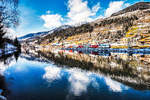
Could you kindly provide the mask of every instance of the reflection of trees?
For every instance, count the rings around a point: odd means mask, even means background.
[[[1,65],[3,62],[4,64],[0,66],[1,67],[3,67],[2,69],[6,69],[4,67],[8,66],[9,66],[9,65],[14,59],[17,60],[20,54],[20,52],[14,52],[14,53],[0,56],[0,61]],[[7,87],[5,80],[5,77],[1,75],[3,73],[0,73],[0,88],[2,91],[1,95],[7,98],[8,98],[8,96],[10,92]],[[1,97],[0,99],[1,100]]]
[[[137,89],[150,89],[150,87],[148,87],[149,81],[148,77],[150,77],[150,75],[148,71],[143,70],[139,70],[141,66],[144,66],[139,62],[133,57],[129,56],[128,56],[126,60],[121,58],[122,57],[114,56],[107,57],[95,56],[91,56],[83,54],[71,54],[71,55],[63,53],[58,53],[57,55],[53,53],[41,53],[40,51],[39,55],[44,57],[50,60],[56,62],[54,63],[60,66],[66,65],[70,67],[78,67],[83,69],[92,71],[100,73],[106,75],[104,76],[109,76],[114,79],[120,82],[130,86]]]
[[[4,64],[9,65],[9,63],[13,60],[13,56],[16,60],[17,61],[20,54],[20,51],[15,52],[13,53],[0,56],[0,62],[4,62]]]
[[[1,95],[7,98],[9,93],[10,93],[10,92],[7,87],[6,85],[5,78],[5,77],[0,75],[0,88],[2,91]],[[1,99],[0,98],[0,100],[1,100]]]

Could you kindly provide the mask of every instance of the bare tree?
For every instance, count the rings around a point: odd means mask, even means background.
[[[18,14],[18,8],[17,10],[18,4],[18,0],[0,0],[0,47],[3,48],[4,41],[3,37],[6,33],[6,32],[5,28],[14,27],[16,27],[17,26],[19,21]]]
[[[4,26],[5,24],[5,27],[13,27],[11,26],[16,27],[14,26],[18,25],[18,8],[17,10],[18,4],[18,0],[0,0],[0,19]]]

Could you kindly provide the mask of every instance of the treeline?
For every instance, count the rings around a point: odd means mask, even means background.
[[[0,41],[1,45],[0,43],[0,48],[3,48],[4,47],[6,43],[12,44],[17,47],[20,47],[21,46],[17,38],[14,39],[14,40],[7,38],[2,38]]]

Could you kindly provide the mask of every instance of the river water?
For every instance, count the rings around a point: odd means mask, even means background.
[[[56,63],[53,59],[53,61],[42,58],[43,57],[39,58],[29,55],[25,54],[21,54],[20,56],[16,58],[15,55],[12,55],[6,59],[1,59],[0,62],[0,85],[1,83],[0,90],[0,94],[1,94],[0,98],[5,100],[150,100],[150,89],[148,88],[144,88],[144,86],[139,89],[140,88],[136,88],[136,83],[134,86],[129,84],[124,84],[127,82],[124,82],[118,81],[107,74],[103,74],[100,72],[90,70],[86,70],[75,66],[73,67],[67,66],[60,64]],[[134,85],[134,80],[133,83]]]

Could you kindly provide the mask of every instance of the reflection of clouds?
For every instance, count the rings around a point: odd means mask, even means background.
[[[53,81],[61,78],[60,71],[61,73],[61,68],[49,66],[45,68],[45,72],[46,72],[43,76],[43,78],[49,80],[47,81],[52,82]]]
[[[1,94],[3,90],[0,89],[0,100],[7,100],[6,97],[2,96]]]
[[[5,62],[0,62],[0,74],[4,74],[3,73],[7,68],[5,64],[3,63]]]
[[[65,72],[69,75],[68,79],[67,79],[70,85],[69,88],[69,95],[67,96],[72,95],[77,96],[81,96],[83,92],[84,93],[87,92],[87,89],[89,85],[97,89],[98,88],[99,90],[100,83],[97,81],[100,79],[100,81],[104,79],[106,83],[107,87],[108,85],[110,89],[111,90],[115,92],[123,92],[121,91],[125,89],[129,89],[118,82],[114,81],[111,79],[107,77],[105,78],[99,75],[96,75],[96,74],[84,71],[81,70],[76,68],[71,69],[61,68],[53,66],[49,66],[45,68],[45,75],[44,73],[43,78],[47,80],[49,82],[53,82],[53,81],[61,79],[65,74],[61,74],[64,72]],[[98,77],[98,80],[97,79]]]
[[[123,89],[128,89],[128,88],[122,85],[121,84],[121,83],[114,81],[113,80],[109,78],[105,78],[106,83],[112,91],[117,92],[122,92]]]
[[[65,73],[66,72],[67,72],[69,76],[68,79],[69,84],[70,82],[69,91],[70,93],[76,96],[80,96],[82,93],[87,91],[87,86],[88,86],[90,82],[95,82],[95,80],[92,80],[95,78],[91,78],[90,75],[93,75],[87,72],[84,72],[78,69],[74,68],[75,69],[63,69]],[[60,68],[52,66],[49,66],[45,68],[45,75],[44,73],[43,78],[47,80],[49,82],[53,82],[55,80],[61,79],[62,75],[63,75],[65,74],[61,74],[61,72],[62,68]],[[93,83],[94,86],[95,84],[98,85],[97,83]]]
[[[115,92],[121,92],[122,90],[121,88],[121,84],[117,83],[119,82],[116,82],[109,78],[105,78],[106,83],[109,87],[109,88]]]
[[[71,84],[70,91],[72,93],[76,96],[80,96],[82,92],[86,92],[87,91],[87,87],[88,85],[91,81],[88,76],[89,75],[87,75],[84,73],[80,71],[78,71],[74,69],[75,70],[71,70],[70,72],[71,74],[68,80],[70,83]]]
[[[98,89],[99,88],[99,84],[96,79],[96,77],[91,77],[92,85],[94,88]]]
[[[14,57],[13,55],[12,57],[6,60],[7,64],[4,63],[4,61],[0,61],[0,74],[3,75],[4,73],[9,67],[10,66],[14,65],[16,62],[15,58]]]
[[[7,100],[6,97],[0,95],[0,100]]]

